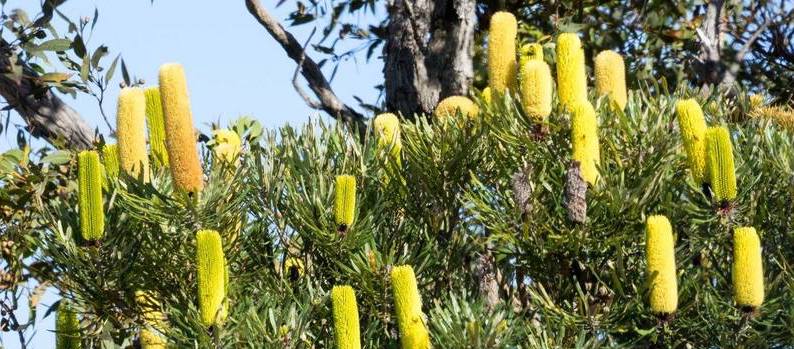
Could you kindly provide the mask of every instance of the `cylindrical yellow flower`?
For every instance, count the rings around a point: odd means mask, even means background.
[[[56,327],[56,338],[55,349],[78,349],[82,348],[80,328],[80,323],[76,312],[74,312],[69,303],[63,300],[57,312]]]
[[[129,88],[123,88],[119,94],[117,116],[117,130],[118,148],[120,167],[128,174],[136,178],[141,178],[145,181],[148,180],[148,173],[149,167],[145,133],[146,125],[146,98],[142,89],[131,87]]]
[[[735,199],[737,190],[732,145],[728,129],[724,127],[709,127],[706,133],[707,164],[711,187],[715,200],[719,203],[721,203]]]
[[[587,100],[587,86],[584,51],[581,46],[580,40],[576,33],[562,33],[557,39],[556,51],[557,65],[557,87],[560,101],[563,106],[569,110],[573,110],[579,101]]]
[[[764,281],[760,240],[754,228],[750,227],[739,227],[734,230],[733,272],[732,270],[735,303],[741,307],[749,307],[756,308],[760,306],[764,299]]]
[[[337,349],[361,349],[360,338],[359,317],[355,293],[351,286],[343,285],[345,286],[334,286],[331,292],[331,296],[333,308],[334,331]]]
[[[210,326],[221,323],[225,321],[226,311],[224,306],[226,283],[226,262],[222,246],[221,238],[218,232],[213,230],[199,230],[196,235],[196,256],[199,303],[202,323],[206,326]]]
[[[422,311],[422,303],[413,269],[410,265],[404,265],[395,267],[391,270],[391,277],[395,307],[400,335],[401,347],[404,349],[423,349],[430,348],[430,342],[425,315]]]
[[[217,129],[212,131],[213,137],[215,144],[213,152],[216,157],[228,163],[233,163],[237,158],[241,150],[241,140],[239,136],[235,131],[227,129]]]
[[[382,148],[391,149],[392,156],[399,156],[402,146],[401,140],[400,125],[399,119],[395,114],[389,113],[383,113],[376,116],[373,122],[373,125],[375,133],[378,138],[378,146]]]
[[[203,175],[196,145],[197,138],[194,131],[186,80],[183,68],[180,64],[171,63],[160,66],[159,79],[162,107],[164,114],[166,137],[166,145],[172,174],[176,188],[186,192],[199,192],[203,187]]]
[[[101,166],[98,153],[95,151],[83,151],[78,154],[78,187],[80,222],[81,234],[82,238],[87,241],[96,241],[101,239],[104,234],[104,215],[102,193],[102,185]]]
[[[525,113],[538,122],[544,122],[550,114],[552,110],[552,78],[549,66],[543,60],[529,60],[521,66],[520,83],[521,81],[521,103]]]
[[[489,85],[492,91],[498,94],[504,94],[508,88],[511,92],[515,91],[517,70],[516,57],[516,50],[517,22],[512,13],[500,11],[493,14],[491,18],[488,41],[488,63]]]
[[[658,215],[648,217],[646,223],[646,243],[647,275],[649,279],[650,297],[650,303],[652,311],[657,314],[671,314],[676,311],[678,299],[676,266],[675,259],[675,243],[670,222],[665,216]]]
[[[146,108],[147,124],[149,132],[149,138],[150,148],[156,163],[161,166],[168,166],[168,156],[165,141],[165,124],[159,87],[150,87],[145,89],[146,103]]]
[[[695,99],[680,100],[676,104],[676,112],[681,132],[689,166],[693,179],[699,184],[709,181],[706,177],[706,132],[707,126],[700,106]]]
[[[344,231],[350,227],[353,223],[355,218],[356,202],[356,180],[354,176],[348,175],[340,175],[336,177],[335,188],[335,207],[334,205],[335,219],[336,223],[340,230]]]
[[[580,162],[580,167],[582,178],[590,184],[595,185],[599,177],[599,173],[597,167],[600,163],[600,148],[598,136],[596,113],[592,105],[585,100],[580,102],[573,110],[572,119],[571,141],[573,153],[573,159]]]
[[[162,349],[166,348],[167,341],[161,333],[165,330],[166,324],[166,318],[164,314],[158,310],[159,305],[156,299],[152,295],[142,291],[136,291],[136,301],[142,309],[142,317],[144,323],[140,331],[140,344],[143,349]]]
[[[476,117],[479,113],[479,107],[472,101],[468,98],[463,96],[450,96],[440,101],[434,111],[434,116],[439,119],[450,117],[454,117],[459,113],[470,118]]]
[[[519,52],[519,67],[523,67],[528,61],[544,61],[544,54],[542,45],[538,43],[530,43],[522,46]]]
[[[102,164],[105,171],[105,175],[107,179],[114,179],[118,178],[120,168],[118,156],[118,148],[116,144],[106,144],[102,147],[101,156]]]
[[[624,110],[627,100],[627,93],[625,77],[625,64],[622,56],[616,52],[610,50],[606,50],[599,53],[595,59],[595,77],[597,94],[609,96],[611,102],[621,110]]]
[[[481,94],[481,98],[484,104],[489,105],[491,104],[493,99],[492,96],[492,92],[490,87],[486,87],[482,90]]]

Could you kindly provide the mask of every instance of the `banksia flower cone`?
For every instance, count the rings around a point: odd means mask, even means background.
[[[544,57],[543,48],[541,44],[537,43],[530,43],[532,44],[527,44],[521,47],[519,54],[519,69],[524,66],[527,62],[532,61],[544,61]]]
[[[102,163],[105,170],[105,174],[107,179],[114,179],[118,178],[120,168],[118,156],[118,148],[116,144],[105,144],[102,148]]]
[[[646,223],[646,241],[647,275],[649,279],[650,303],[652,311],[657,314],[671,314],[676,311],[678,299],[676,267],[675,260],[675,244],[670,223],[666,216],[648,216]]]
[[[430,348],[430,342],[424,314],[422,311],[422,302],[418,289],[413,269],[408,265],[394,267],[391,273],[391,278],[400,337],[401,347],[404,349],[421,349]]]
[[[333,308],[334,330],[337,349],[361,349],[360,339],[359,318],[355,293],[352,287],[346,286],[334,286],[331,293]]]
[[[710,127],[706,133],[706,142],[708,170],[712,190],[715,200],[719,203],[723,203],[735,199],[736,195],[736,182],[732,147],[729,130],[724,127]]]
[[[490,87],[486,87],[482,90],[481,95],[481,97],[484,104],[489,105],[492,103],[492,91]]]
[[[150,148],[157,164],[164,166],[168,166],[168,156],[165,143],[165,124],[159,87],[150,87],[145,89],[146,103],[146,108],[147,124],[149,132],[149,138]]]
[[[157,309],[159,306],[158,302],[148,293],[141,291],[136,291],[136,301],[143,310],[142,314],[144,325],[141,329],[140,334],[140,341],[142,349],[162,349],[166,348],[167,341],[159,332],[163,331],[165,326],[165,315]]]
[[[80,325],[77,313],[73,311],[70,305],[63,300],[57,312],[56,327],[56,338],[55,349],[78,349],[82,348],[81,342]]]
[[[211,230],[200,230],[196,235],[196,256],[198,289],[201,318],[202,323],[206,326],[210,326],[224,322],[226,315],[226,311],[224,306],[226,283],[226,262],[222,246],[221,238],[218,232]]]
[[[600,164],[600,150],[597,127],[596,112],[590,103],[585,100],[579,103],[575,108],[573,113],[572,122],[571,140],[573,151],[573,160],[580,162],[581,177],[590,184],[595,185],[599,177],[597,166]]]
[[[760,241],[755,229],[751,227],[741,227],[734,230],[734,248],[733,257],[734,257],[732,274],[733,278],[734,296],[737,306],[743,307],[756,308],[760,306],[764,299],[764,285],[762,259]]]
[[[334,210],[336,223],[340,231],[345,231],[353,224],[355,216],[356,202],[356,180],[354,176],[346,175],[341,175],[336,177],[335,192],[335,203]]]
[[[392,156],[399,157],[400,152],[402,147],[400,129],[400,123],[398,117],[391,113],[384,113],[375,117],[373,124],[375,132],[378,138],[378,146],[384,148],[390,148]]]
[[[693,98],[676,102],[676,113],[681,131],[688,162],[693,179],[699,184],[709,181],[706,177],[706,130],[707,128],[703,113],[698,103]]]
[[[587,88],[584,52],[577,34],[573,33],[563,33],[558,37],[556,49],[557,61],[557,85],[559,97],[562,105],[569,110],[573,110],[576,106],[578,102],[587,100]]]
[[[241,149],[241,141],[238,134],[235,131],[227,129],[217,129],[212,131],[215,144],[213,151],[216,157],[226,162],[231,163],[235,161],[240,153]]]
[[[439,102],[435,109],[434,113],[435,117],[441,119],[449,117],[455,117],[458,112],[462,115],[472,118],[476,117],[479,113],[479,107],[472,101],[469,98],[461,96],[450,96]]]
[[[491,18],[488,41],[488,63],[489,85],[492,91],[498,94],[504,94],[508,89],[512,92],[515,91],[515,81],[517,69],[515,48],[516,44],[517,28],[517,22],[515,17],[511,13],[501,11],[493,14]]]
[[[521,67],[520,81],[521,83],[521,103],[525,112],[536,121],[541,122],[545,121],[551,112],[552,108],[552,79],[549,66],[544,61],[531,60],[524,63]]]
[[[164,114],[166,137],[166,145],[172,174],[176,188],[186,192],[199,192],[203,187],[202,171],[196,146],[196,137],[194,130],[186,80],[182,66],[174,63],[164,65],[160,68],[159,79],[162,107]]]
[[[148,173],[149,167],[145,133],[146,125],[146,98],[144,92],[139,88],[123,88],[120,93],[118,100],[117,123],[117,130],[119,161],[122,169],[128,174],[134,177],[148,180]]]
[[[595,59],[595,77],[597,94],[609,96],[610,101],[622,111],[627,103],[627,94],[625,76],[625,66],[623,58],[620,54],[610,50],[605,50],[598,54]]]
[[[98,154],[94,151],[83,151],[78,154],[78,188],[81,236],[85,241],[95,241],[101,239],[104,234],[104,217],[102,193],[102,186],[101,167]]]

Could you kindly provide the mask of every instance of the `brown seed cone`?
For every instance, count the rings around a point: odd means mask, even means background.
[[[586,221],[587,211],[586,194],[587,188],[587,184],[581,176],[580,165],[579,161],[572,161],[567,171],[564,199],[564,204],[567,210],[569,219],[573,222],[582,224]]]

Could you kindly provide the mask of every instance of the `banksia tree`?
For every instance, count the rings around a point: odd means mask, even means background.
[[[598,125],[595,111],[592,105],[586,101],[582,101],[577,105],[573,111],[571,125],[571,141],[573,154],[572,159],[580,163],[581,177],[591,185],[595,185],[599,177],[598,168],[597,168],[600,163],[600,148],[598,136]]]
[[[81,236],[85,241],[96,241],[101,239],[104,234],[104,215],[102,193],[102,180],[101,167],[98,154],[94,151],[83,151],[78,154],[78,188]]]
[[[627,94],[625,74],[625,64],[621,55],[616,52],[610,50],[606,50],[599,53],[595,59],[595,78],[596,90],[599,95],[608,96],[611,102],[621,110],[624,110],[627,102]]]
[[[500,11],[493,14],[490,21],[490,25],[488,41],[488,69],[489,85],[492,91],[499,95],[504,94],[507,90],[515,92],[517,70],[516,57],[516,50],[517,22],[515,16],[508,12]]]
[[[237,158],[241,150],[241,141],[239,136],[235,131],[227,129],[217,129],[212,131],[214,143],[213,152],[217,158],[228,163],[233,163]]]
[[[670,222],[665,216],[658,215],[648,217],[646,221],[646,243],[647,275],[650,294],[650,305],[653,313],[665,316],[676,312],[678,302],[677,279],[675,257],[675,243]]]
[[[373,122],[374,130],[378,140],[378,146],[385,149],[391,149],[390,154],[398,159],[402,148],[400,129],[400,123],[398,117],[391,113],[383,113],[376,116]]]
[[[552,78],[549,66],[541,60],[529,60],[521,66],[520,78],[521,88],[521,102],[524,112],[537,122],[545,122],[552,110]]]
[[[450,96],[440,101],[434,111],[434,116],[437,118],[442,119],[450,117],[455,117],[458,113],[469,118],[475,118],[479,113],[479,107],[472,101],[468,98],[463,96]],[[492,88],[491,93],[494,92]]]
[[[102,147],[101,156],[102,164],[105,171],[105,175],[107,179],[114,179],[118,178],[120,168],[118,156],[118,148],[116,144],[106,144]]]
[[[168,156],[165,141],[165,124],[159,87],[150,87],[145,89],[146,105],[146,113],[149,138],[149,143],[151,152],[157,164],[161,166],[168,166]]]
[[[351,286],[343,285],[345,286],[334,286],[331,293],[333,313],[334,336],[337,349],[361,349],[360,339],[359,316],[355,292]]]
[[[203,190],[203,175],[196,145],[197,138],[194,131],[186,80],[182,65],[171,63],[160,66],[159,79],[162,107],[164,114],[166,137],[166,144],[171,171],[176,188],[182,191],[194,193]]]
[[[701,184],[708,181],[706,174],[706,132],[707,126],[700,106],[695,99],[680,100],[676,104],[676,113],[685,149],[690,170],[693,178],[696,183]]]
[[[711,188],[716,202],[723,204],[736,198],[736,182],[732,144],[730,137],[730,133],[726,127],[710,127],[706,133],[707,162]]]
[[[587,84],[584,52],[581,46],[580,40],[576,33],[562,33],[557,39],[556,53],[557,65],[557,86],[559,98],[562,105],[569,110],[573,110],[579,102],[587,100]]]
[[[224,254],[220,235],[217,231],[211,230],[199,230],[196,235],[196,256],[198,291],[198,296],[202,323],[206,326],[212,326],[225,322],[226,310],[224,305],[226,294],[225,295],[227,273],[226,262]]]
[[[394,303],[400,335],[401,348],[406,349],[421,349],[430,348],[430,341],[426,322],[426,318],[422,310],[422,303],[413,269],[408,265],[401,265],[393,268],[391,272],[391,279],[394,299]]]
[[[145,182],[148,178],[149,167],[145,133],[146,125],[146,98],[142,89],[128,87],[121,90],[118,100],[117,123],[117,130],[118,148],[120,167],[126,173],[136,178],[142,178]]]
[[[63,299],[57,312],[56,327],[56,338],[55,349],[78,349],[82,348],[80,328],[80,323],[76,312],[74,312],[70,304]]]
[[[356,204],[356,177],[349,175],[340,175],[336,177],[335,188],[335,202],[334,207],[335,221],[339,231],[342,232],[346,231],[353,223],[355,218]]]
[[[760,240],[754,228],[750,227],[739,227],[734,230],[733,263],[732,276],[734,292],[734,298],[737,306],[751,310],[758,308],[763,303],[764,297],[764,281],[762,255]]]

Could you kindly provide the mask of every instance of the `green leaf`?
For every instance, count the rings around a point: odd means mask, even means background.
[[[106,85],[112,78],[114,74],[118,62],[120,58],[120,53],[113,61],[107,71],[104,79]]]
[[[45,51],[65,51],[71,47],[72,43],[69,39],[52,39],[41,44],[37,46],[34,50]]]
[[[71,152],[63,150],[58,150],[50,153],[45,156],[41,160],[41,162],[56,165],[60,165],[68,163],[71,160],[72,156]]]

